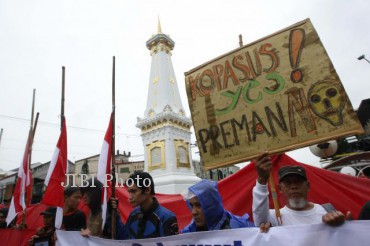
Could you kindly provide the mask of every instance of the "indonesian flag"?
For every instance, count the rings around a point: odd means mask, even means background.
[[[106,217],[107,206],[108,194],[108,190],[107,188],[111,186],[111,179],[107,180],[107,175],[111,175],[111,171],[112,167],[111,162],[112,139],[113,117],[112,118],[113,114],[112,112],[110,119],[108,128],[106,132],[101,151],[99,158],[97,178],[103,185],[102,200],[102,226],[103,228],[105,223]]]
[[[57,207],[57,210],[55,220],[55,227],[60,229],[62,222],[63,217],[64,197],[64,188],[63,186],[66,180],[66,174],[68,171],[67,146],[67,135],[65,119],[63,116],[62,126],[62,130],[54,153],[51,160],[47,175],[45,180],[46,190],[42,199],[42,203],[50,206]]]
[[[32,175],[31,171],[29,167],[30,166],[29,159],[31,151],[32,133],[32,128],[29,133],[22,161],[18,171],[18,176],[16,184],[13,195],[6,220],[8,226],[13,220],[17,214],[17,213],[26,209],[26,206],[29,205],[32,189]],[[25,197],[26,195],[27,193],[27,197]]]

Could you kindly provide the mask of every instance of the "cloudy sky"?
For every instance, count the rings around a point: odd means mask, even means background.
[[[41,112],[33,147],[32,162],[45,162],[50,160],[59,136],[62,66],[66,66],[66,93],[65,112],[68,130],[68,158],[73,161],[99,153],[111,110],[111,85],[112,57],[116,56],[116,147],[121,151],[129,151],[138,158],[143,158],[143,148],[139,130],[135,126],[138,117],[142,117],[145,112],[151,57],[144,43],[157,31],[157,19],[159,15],[163,32],[170,35],[176,43],[172,59],[183,104],[190,118],[185,88],[184,72],[238,47],[238,35],[243,34],[244,44],[254,41],[307,18],[311,19],[340,77],[354,108],[358,107],[362,99],[369,98],[370,86],[370,64],[356,58],[363,54],[370,58],[370,12],[370,2],[366,0],[341,1],[337,0],[317,0],[305,1],[293,0],[269,1],[231,0],[227,1],[171,0],[146,1],[142,0],[100,0],[33,0],[0,0],[0,128],[4,129],[0,145],[0,168],[6,170],[18,167],[22,156],[30,124],[33,89],[36,89],[35,112]],[[289,154],[299,161],[318,166],[320,161],[305,147]]]

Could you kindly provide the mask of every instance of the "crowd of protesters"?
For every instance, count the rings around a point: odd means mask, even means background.
[[[282,221],[277,218],[273,210],[269,209],[268,192],[268,180],[272,166],[271,159],[267,153],[263,153],[255,160],[257,177],[256,184],[253,190],[253,222],[248,214],[241,216],[234,215],[223,207],[222,199],[219,193],[217,182],[206,180],[202,180],[188,188],[187,192],[183,196],[192,215],[192,221],[180,231],[182,233],[252,227],[259,227],[261,231],[266,233],[271,226],[277,226],[322,223],[332,226],[340,226],[351,216],[348,211],[346,215],[330,206],[317,204],[307,201],[307,195],[310,189],[310,184],[304,168],[300,166],[285,166],[279,169],[279,188],[287,201],[287,205],[281,209]],[[116,224],[114,239],[139,239],[169,236],[178,234],[179,230],[176,215],[161,205],[155,196],[155,189],[153,179],[149,173],[140,171],[133,174],[126,180],[136,181],[126,186],[130,204],[134,207],[125,224],[121,220],[118,209],[119,199],[112,196],[108,202],[104,226],[103,221],[101,201],[103,185],[96,179],[90,179],[86,187],[66,187],[64,193],[63,219],[61,229],[68,231],[80,231],[81,235],[85,237],[94,236],[106,238],[112,238],[112,210],[116,211],[115,216]],[[44,226],[38,229],[35,234],[29,239],[28,244],[33,245],[38,242],[47,242],[49,246],[55,244],[55,226],[56,207],[49,207],[39,215],[43,216]],[[4,207],[0,211],[0,228],[8,228],[5,219],[9,208]],[[88,215],[78,209],[82,198],[89,209]],[[368,219],[370,201],[364,207],[361,213],[364,219]]]

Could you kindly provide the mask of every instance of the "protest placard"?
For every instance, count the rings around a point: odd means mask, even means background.
[[[363,129],[354,111],[338,75],[319,37],[310,20],[306,19],[289,27],[218,57],[185,73],[186,86],[189,104],[200,154],[206,169],[229,165],[252,159],[258,155],[264,150],[268,150],[271,154],[278,153],[350,135],[362,134]]]

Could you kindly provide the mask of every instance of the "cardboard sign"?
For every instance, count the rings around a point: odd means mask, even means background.
[[[317,33],[309,19],[307,19],[281,31],[230,52],[185,73],[187,94],[199,150],[206,169],[228,165],[252,159],[259,155],[262,151],[267,150],[272,154],[279,153],[298,148],[349,135],[361,134],[363,129],[351,105],[350,101]]]

